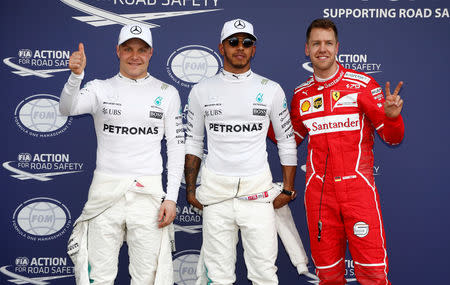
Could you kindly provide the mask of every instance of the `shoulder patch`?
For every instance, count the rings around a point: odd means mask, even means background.
[[[370,82],[371,78],[365,75],[357,73],[347,71],[344,76],[344,78],[348,78],[356,80],[358,80],[367,84]]]
[[[313,85],[314,84],[314,80],[311,76],[311,78],[307,80],[307,81],[302,84],[298,86],[294,89],[294,94],[295,94],[304,89]]]

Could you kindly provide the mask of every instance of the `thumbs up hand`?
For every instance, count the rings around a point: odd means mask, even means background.
[[[84,50],[84,46],[83,43],[79,43],[79,46],[78,51],[73,52],[69,59],[69,67],[74,74],[80,75],[84,70],[86,66],[86,58]]]

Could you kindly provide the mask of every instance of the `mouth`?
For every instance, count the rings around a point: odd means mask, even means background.
[[[142,64],[138,62],[128,62],[127,64],[131,66],[139,66]]]
[[[317,59],[323,61],[321,60],[326,60],[330,57],[327,56],[321,55],[316,57]]]
[[[240,60],[246,59],[246,58],[245,54],[236,54],[232,56],[234,56],[234,57]]]

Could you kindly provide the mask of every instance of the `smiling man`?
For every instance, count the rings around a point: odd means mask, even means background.
[[[277,231],[275,221],[274,205],[279,208],[295,198],[294,181],[297,159],[295,142],[284,93],[279,84],[254,73],[249,66],[256,50],[256,37],[251,23],[241,19],[235,19],[225,23],[221,33],[219,50],[224,59],[224,66],[220,73],[199,83],[193,87],[189,96],[189,107],[187,120],[186,156],[185,171],[187,198],[192,205],[203,210],[203,239],[202,250],[204,263],[200,262],[198,272],[205,272],[209,284],[229,285],[235,282],[236,245],[238,241],[238,233],[240,229],[244,251],[244,256],[249,278],[253,284],[278,284],[275,262],[277,255]],[[270,122],[272,122],[278,142],[278,149],[283,171],[284,193],[275,198],[278,193],[272,186],[272,176],[267,159],[266,138]],[[201,175],[201,185],[196,192],[196,180],[203,155],[205,128],[207,136],[208,152]]]
[[[97,163],[87,202],[80,217],[75,224],[75,228],[69,242],[69,253],[74,261],[77,280],[77,284],[113,284],[117,273],[119,251],[125,237],[129,248],[131,284],[173,284],[172,278],[173,274],[168,225],[172,223],[176,214],[176,204],[184,163],[184,137],[180,109],[180,99],[176,89],[153,77],[147,71],[153,52],[151,31],[143,25],[128,25],[121,28],[117,48],[117,56],[119,60],[119,73],[110,79],[90,81],[80,90],[86,64],[84,45],[80,42],[79,50],[73,53],[69,60],[69,66],[72,72],[61,94],[60,111],[65,115],[92,114],[97,138]],[[160,152],[163,136],[167,143],[167,171],[168,175],[166,193],[163,190],[161,174],[163,170],[162,159]]]
[[[358,282],[363,285],[390,284],[387,278],[388,264],[385,237],[378,195],[373,174],[373,134],[375,129],[384,141],[393,145],[401,142],[404,134],[404,125],[400,113],[404,102],[398,94],[403,82],[398,84],[393,94],[390,93],[389,81],[386,85],[386,98],[377,82],[371,77],[363,73],[344,68],[336,59],[339,48],[337,28],[330,19],[316,19],[308,27],[305,48],[306,55],[310,57],[314,72],[310,79],[295,89],[295,94],[292,101],[291,116],[298,145],[309,134],[306,173],[305,203],[311,246],[311,252],[321,284],[345,284],[345,254],[347,242],[355,265],[355,272]]]

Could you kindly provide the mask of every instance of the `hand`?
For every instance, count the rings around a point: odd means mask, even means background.
[[[296,190],[289,190],[295,193],[291,196],[281,193],[273,200],[273,207],[276,209],[280,208],[287,204],[291,201],[295,199],[297,193]]]
[[[198,210],[203,210],[203,205],[196,199],[195,194],[195,190],[190,190],[186,189],[186,193],[187,197],[186,197],[189,204],[190,204],[194,207],[200,209]]]
[[[390,92],[390,82],[386,82],[385,91],[386,97],[384,105],[384,108],[386,116],[390,118],[394,118],[398,117],[402,109],[403,103],[403,101],[399,95],[398,95],[403,83],[404,82],[400,81],[395,89],[394,93],[392,95]]]
[[[161,204],[158,217],[158,221],[159,223],[157,227],[162,228],[172,223],[175,218],[176,214],[176,203],[170,200],[166,200]]]
[[[84,70],[86,66],[86,58],[84,50],[84,46],[83,43],[79,43],[79,47],[78,51],[73,52],[69,59],[69,67],[74,74],[80,75]]]

